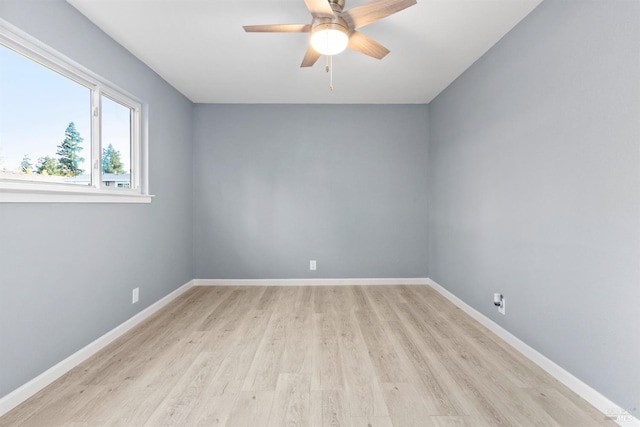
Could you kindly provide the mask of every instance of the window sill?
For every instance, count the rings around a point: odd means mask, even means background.
[[[0,203],[134,203],[138,204],[151,203],[153,196],[139,194],[132,191],[104,190],[80,188],[59,189],[25,188],[17,188],[6,182],[0,182]]]

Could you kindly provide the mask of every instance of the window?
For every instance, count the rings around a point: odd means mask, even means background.
[[[142,158],[145,154],[142,145],[142,108],[140,103],[94,74],[18,31],[9,29],[0,22],[0,202],[61,201],[148,202],[146,172],[142,167]]]

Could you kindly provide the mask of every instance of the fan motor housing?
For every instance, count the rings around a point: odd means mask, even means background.
[[[348,35],[350,31],[347,22],[343,18],[339,17],[318,17],[313,20],[311,33],[322,30],[329,29],[333,29],[341,31]]]

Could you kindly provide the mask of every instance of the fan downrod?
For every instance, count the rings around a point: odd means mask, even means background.
[[[345,0],[328,0],[329,3],[331,7],[334,12],[342,12],[344,8],[345,4]]]

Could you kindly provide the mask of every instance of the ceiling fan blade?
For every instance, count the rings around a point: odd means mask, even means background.
[[[374,40],[359,32],[355,31],[351,35],[349,39],[348,47],[353,50],[359,52],[377,59],[381,59],[389,53],[390,51],[386,48]]]
[[[312,16],[317,17],[333,17],[334,13],[332,8],[327,0],[304,0],[307,7]]]
[[[312,26],[308,24],[276,24],[274,25],[255,25],[243,26],[245,32],[277,32],[284,33],[288,32],[299,33],[303,33],[310,32]]]
[[[351,28],[356,29],[377,21],[405,9],[416,4],[417,0],[374,0],[343,12],[341,16],[350,24]]]
[[[300,67],[309,67],[313,66],[320,57],[321,55],[309,45],[302,62]]]

